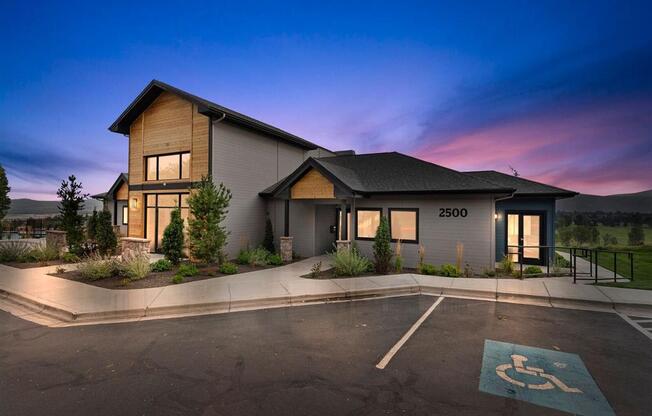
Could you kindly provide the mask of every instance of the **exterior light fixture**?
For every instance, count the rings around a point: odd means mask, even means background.
[[[494,219],[497,220],[500,218],[500,215],[497,213],[494,214]]]
[[[131,208],[133,209],[137,209],[138,207],[138,199],[136,198],[132,198],[131,201]]]

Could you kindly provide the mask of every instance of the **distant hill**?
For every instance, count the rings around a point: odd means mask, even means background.
[[[573,198],[559,200],[556,205],[558,211],[569,211],[592,212],[598,211],[611,212],[621,211],[622,212],[631,212],[652,213],[652,190],[643,191],[643,192],[628,194],[619,194],[604,196],[581,194]]]
[[[7,214],[6,218],[44,217],[58,215],[58,201],[43,201],[28,199],[12,199],[10,208]],[[85,202],[84,212],[92,212],[94,208],[98,210],[102,210],[102,203],[99,201],[90,199]]]

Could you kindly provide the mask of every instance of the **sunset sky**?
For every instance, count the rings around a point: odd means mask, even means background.
[[[523,176],[585,193],[600,194],[635,192],[652,188],[652,6],[647,2],[503,2],[461,5],[460,1],[411,3],[312,2],[211,2],[185,7],[166,2],[85,2],[13,2],[0,12],[0,163],[7,169],[13,198],[53,199],[60,180],[74,172],[90,194],[106,191],[121,171],[127,170],[127,139],[106,129],[151,79],[160,80],[259,119],[331,149],[354,149],[359,152],[396,150],[459,170],[491,169],[508,172],[511,165]]]

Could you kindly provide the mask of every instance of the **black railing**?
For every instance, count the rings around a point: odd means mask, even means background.
[[[619,256],[626,256],[629,270],[629,276],[621,276],[634,281],[634,253],[632,252],[576,247],[544,246],[508,245],[508,256],[516,255],[520,266],[520,277],[523,278],[523,268],[526,261],[524,254],[524,249],[538,249],[544,251],[544,256],[538,256],[545,262],[546,270],[546,275],[550,277],[550,269],[551,261],[556,267],[557,257],[557,251],[566,252],[569,254],[569,259],[565,259],[569,264],[569,273],[573,278],[574,284],[579,280],[591,280],[595,282],[610,280],[617,282],[618,276],[618,262]],[[599,276],[599,266],[600,254],[613,255],[613,269],[609,276]],[[578,271],[577,262],[578,258],[585,260],[589,262],[589,270],[584,272]],[[509,252],[509,249],[517,249],[516,252]]]

